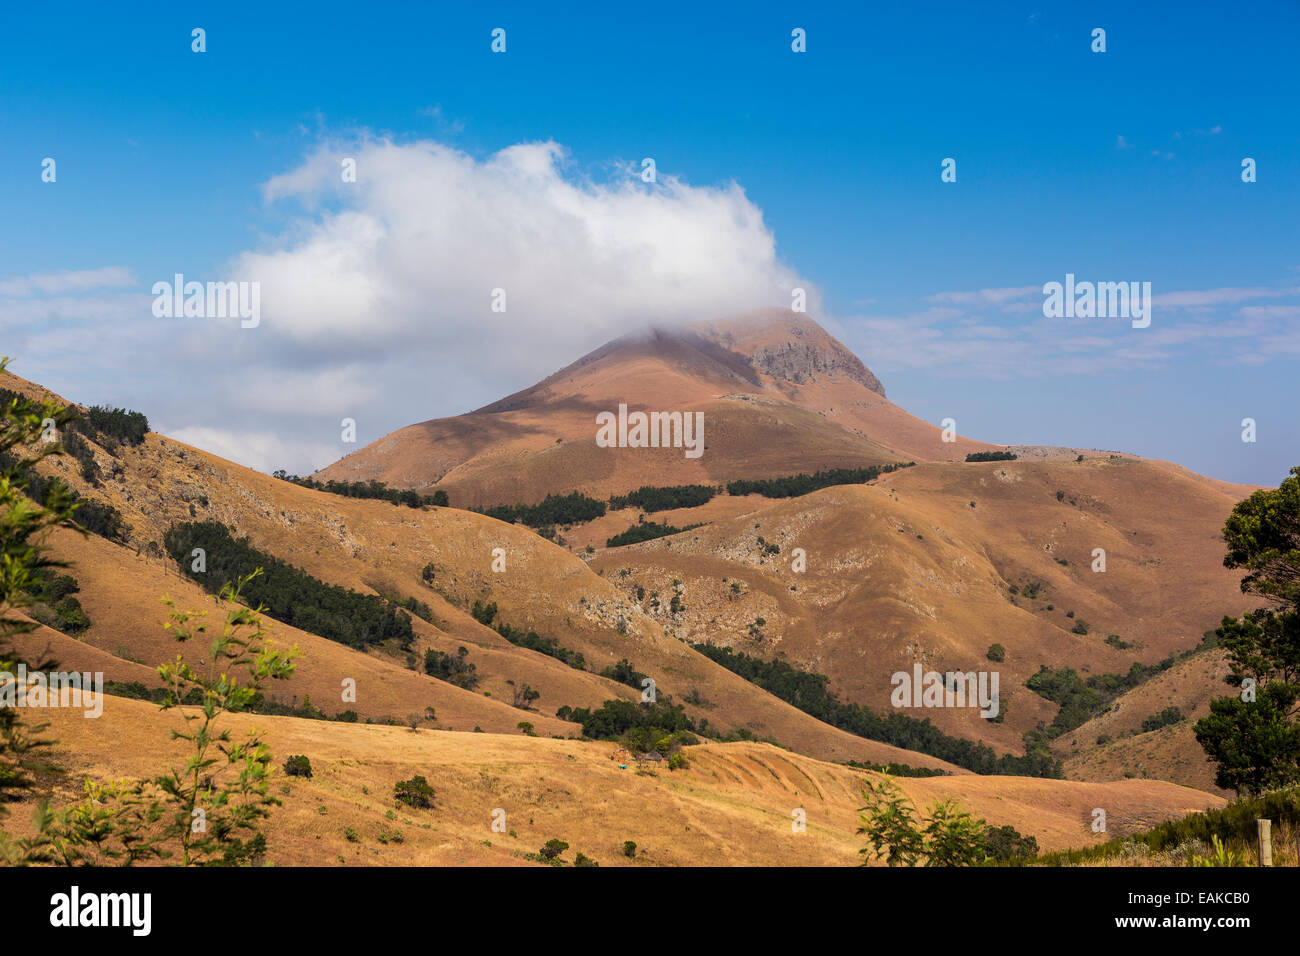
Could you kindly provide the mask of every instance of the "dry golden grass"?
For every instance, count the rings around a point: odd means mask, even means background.
[[[290,754],[307,754],[315,774],[311,779],[276,776],[272,789],[284,802],[268,824],[269,860],[275,864],[422,865],[519,865],[551,837],[569,842],[568,862],[579,850],[604,865],[632,864],[620,851],[626,839],[638,843],[637,865],[854,865],[860,862],[857,810],[866,773],[755,743],[709,744],[687,748],[688,769],[639,773],[609,760],[613,744],[334,723],[296,719],[233,715],[221,722],[237,734],[253,727],[264,728],[278,768]],[[965,776],[897,780],[897,784],[921,808],[949,795],[992,824],[1008,824],[1036,837],[1045,849],[1087,845],[1097,840],[1087,826],[1092,806],[1107,806],[1112,820],[1138,826],[1224,803],[1217,797],[1153,780],[1100,783]],[[59,740],[54,757],[67,775],[44,790],[57,806],[76,800],[83,777],[121,779],[155,774],[184,753],[166,733],[179,716],[142,702],[112,698],[97,721],[64,711],[50,711],[51,735]],[[415,774],[423,774],[436,790],[435,809],[417,811],[393,803],[392,785]],[[493,810],[505,810],[507,833],[492,832]],[[806,811],[807,832],[795,833],[792,824],[797,808]],[[29,813],[17,806],[10,821],[20,833]],[[393,830],[401,830],[402,843],[392,842]]]

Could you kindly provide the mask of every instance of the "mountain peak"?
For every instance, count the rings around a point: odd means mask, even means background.
[[[855,354],[805,314],[783,309],[766,309],[729,319],[691,325],[690,329],[704,338],[743,356],[754,370],[776,379],[802,385],[818,381],[827,376],[841,375],[857,382],[882,397],[886,397],[884,386]]]

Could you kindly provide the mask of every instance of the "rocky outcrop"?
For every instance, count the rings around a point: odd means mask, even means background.
[[[836,343],[829,346],[816,345],[810,342],[790,341],[781,345],[763,347],[749,356],[751,364],[759,371],[770,376],[798,384],[806,384],[826,375],[839,374],[858,382],[881,397],[885,397],[885,389],[873,373],[853,354]]]

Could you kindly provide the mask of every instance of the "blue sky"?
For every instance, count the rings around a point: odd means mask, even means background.
[[[768,303],[792,282],[814,290],[814,310],[881,377],[894,401],[928,420],[956,417],[960,432],[985,440],[1099,447],[1170,459],[1219,478],[1275,485],[1300,458],[1296,374],[1300,353],[1300,82],[1294,65],[1300,10],[1293,2],[1218,9],[1212,4],[948,5],[940,12],[792,4],[547,7],[492,5],[461,12],[422,5],[313,4],[309,12],[263,4],[140,4],[127,9],[77,4],[11,9],[0,39],[0,329],[16,370],[78,400],[142,408],[156,427],[258,467],[308,471],[351,449],[337,444],[340,416],[356,417],[362,443],[412,421],[468,410],[532,382],[650,314],[706,318],[733,300],[737,311]],[[154,318],[151,284],[179,272],[201,280],[238,276],[263,280],[265,323],[259,330]],[[1150,281],[1157,302],[1150,329],[1115,320],[1044,320],[1038,288],[1069,273],[1096,281]],[[518,288],[507,321],[476,312],[481,284]],[[350,193],[325,183],[340,156],[364,157],[364,187]],[[626,185],[644,156],[656,159],[659,186]],[[490,52],[492,28],[507,30],[507,53]],[[1258,420],[1258,442],[1239,440],[1244,417]],[[939,181],[944,157],[957,159],[957,183]],[[1241,182],[1242,157],[1257,160],[1258,182]],[[551,242],[573,220],[588,239]],[[790,51],[792,28],[807,30],[807,53]],[[191,28],[207,30],[207,52],[191,52]],[[1106,53],[1090,51],[1092,28],[1106,29]],[[42,158],[57,160],[57,181],[41,182]],[[689,257],[679,247],[684,233],[699,239]]]

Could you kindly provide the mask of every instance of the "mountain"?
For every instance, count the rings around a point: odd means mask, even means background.
[[[537,502],[547,495],[579,491],[602,498],[648,485],[717,484],[740,478],[757,479],[838,467],[862,467],[901,461],[957,460],[993,446],[958,436],[955,442],[943,442],[941,429],[915,418],[889,401],[878,378],[849,350],[806,316],[783,310],[769,310],[730,320],[626,336],[599,348],[533,386],[466,414],[407,426],[359,449],[314,475],[320,481],[378,481],[428,494],[435,488],[446,489],[453,505],[463,507]],[[703,412],[705,449],[699,458],[688,458],[680,448],[610,448],[597,445],[597,414],[617,411],[624,404],[630,411]]]
[[[435,767],[448,802],[467,819],[503,802],[542,821],[527,839],[578,836],[605,863],[623,839],[646,840],[661,862],[766,862],[764,850],[721,851],[727,841],[699,836],[788,826],[791,807],[805,805],[833,842],[780,850],[784,862],[841,863],[855,856],[854,814],[867,773],[844,762],[897,763],[946,774],[902,783],[918,800],[954,796],[996,824],[1012,823],[1050,847],[1094,843],[1086,808],[1104,804],[1133,826],[1222,803],[1186,720],[1147,732],[1143,723],[1175,702],[1187,717],[1203,714],[1223,672],[1220,652],[1197,648],[1205,631],[1250,605],[1222,563],[1221,527],[1233,504],[1252,489],[1211,480],[1166,462],[1047,446],[1014,448],[1017,460],[966,463],[967,452],[1002,448],[962,438],[954,444],[886,399],[884,386],[857,357],[805,316],[775,312],[615,340],[534,386],[469,414],[407,427],[324,470],[317,476],[449,491],[452,507],[412,507],[339,496],[259,473],[150,431],[139,444],[87,438],[79,457],[42,462],[88,500],[117,509],[129,527],[115,540],[60,531],[50,539],[57,557],[70,561],[90,627],[75,635],[47,625],[16,642],[30,659],[49,652],[67,669],[102,671],[109,680],[158,686],[154,664],[174,656],[162,594],[191,609],[212,600],[165,549],[169,532],[187,522],[218,522],[270,558],[393,607],[414,608],[409,648],[390,640],[358,648],[272,618],[272,639],[304,651],[295,677],[275,691],[280,705],[311,704],[329,717],[350,709],[367,725],[262,715],[278,751],[309,753],[343,784],[294,782],[283,829],[283,861],[318,862],[318,803],[357,829],[381,828],[388,779]],[[985,743],[997,754],[1022,754],[1026,737],[1052,725],[1060,708],[1027,685],[1041,668],[1090,676],[1151,673],[1049,744],[1071,780],[977,777],[947,758],[858,736],[723,667],[717,649],[820,676],[839,701],[890,716],[892,675],[912,669],[999,671],[1004,709],[996,723],[954,707],[903,713],[927,720],[953,743]],[[786,498],[720,494],[705,504],[655,512],[628,506],[545,536],[463,508],[581,490],[600,497],[650,485],[753,479],[901,461],[917,463],[860,484],[837,485]],[[640,689],[601,673],[621,661],[654,680],[659,694],[738,742],[687,747],[691,767],[667,778],[618,772],[610,743],[587,741],[566,710],[640,699]],[[130,741],[131,761],[162,758],[169,718],[142,702],[110,697],[102,734],[56,719],[64,761],[81,773],[124,772],[119,741]],[[618,408],[704,412],[707,453],[693,460],[677,449],[599,448],[595,415]],[[507,844],[484,847],[469,824],[384,854],[392,862],[508,862],[519,855]],[[463,650],[480,680],[468,689],[423,673],[424,653]],[[533,631],[582,663],[573,667],[484,625],[482,605],[495,605],[493,624]],[[648,520],[689,530],[636,544],[610,548],[607,539]],[[43,388],[5,373],[0,386],[39,398]],[[347,678],[357,682],[355,702],[338,693]],[[645,808],[672,805],[651,827]],[[1106,570],[1094,570],[1096,548],[1106,550]]]
[[[377,478],[391,484],[449,490],[454,505],[536,500],[545,494],[580,490],[598,497],[651,485],[766,477],[895,461],[919,463],[865,484],[836,486],[791,499],[719,495],[705,505],[651,513],[629,507],[563,530],[557,539],[584,558],[632,604],[684,642],[704,642],[825,675],[837,696],[888,713],[893,676],[918,664],[942,672],[986,669],[991,644],[1003,644],[1004,714],[994,723],[970,710],[944,708],[922,714],[943,731],[1019,754],[1025,734],[1050,725],[1059,706],[1025,687],[1038,671],[1123,675],[1193,651],[1225,613],[1239,614],[1251,606],[1222,562],[1221,529],[1230,509],[1253,489],[1209,479],[1167,462],[1055,446],[1014,446],[1015,461],[967,463],[967,451],[1005,448],[970,441],[942,442],[941,432],[888,402],[883,384],[854,354],[804,315],[771,311],[614,341],[530,388],[464,416],[406,427],[321,471],[320,479]],[[594,415],[623,402],[636,409],[702,408],[710,437],[706,455],[691,461],[675,450],[596,448]],[[1172,779],[1212,789],[1212,775],[1185,722],[1177,730],[1185,761],[1165,769]],[[1099,730],[1057,735],[1052,748],[1070,766],[1098,766]],[[608,548],[607,539],[649,520],[689,530],[640,544]],[[1128,734],[1165,707],[1139,687],[1114,705],[1129,714]],[[1197,673],[1191,697],[1203,710],[1215,688],[1203,685],[1204,669],[1181,663],[1177,673]],[[1112,777],[1129,772],[1122,759],[1105,762]],[[791,570],[796,547],[806,556],[806,572]],[[1094,571],[1096,548],[1106,552],[1105,571]]]

